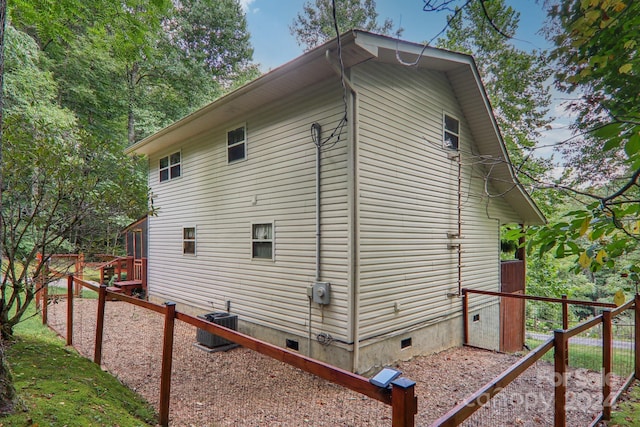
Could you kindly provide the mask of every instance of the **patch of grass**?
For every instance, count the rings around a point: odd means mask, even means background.
[[[610,426],[630,427],[640,425],[640,387],[636,381],[636,384],[629,389],[621,398],[617,405],[613,408],[612,417],[608,424]]]
[[[100,270],[98,269],[85,267],[83,274],[83,279],[88,281],[92,281],[99,282],[100,280]]]
[[[66,287],[54,286],[48,286],[47,292],[50,297],[53,296],[58,295],[66,297],[68,291]],[[90,299],[98,299],[98,293],[90,289],[83,287],[81,291],[81,298]]]
[[[575,368],[582,368],[594,371],[602,371],[602,347],[584,345],[570,344],[569,349],[569,359],[570,367]],[[613,372],[621,376],[625,377],[630,374],[629,367],[631,366],[630,357],[634,357],[630,353],[621,351],[614,349],[613,356]],[[554,363],[554,352],[549,350],[541,359],[551,363]],[[530,339],[526,340],[528,348],[533,349],[542,343],[542,341]]]
[[[47,328],[42,326],[40,317],[34,317],[20,323],[16,328],[17,341],[7,350],[7,359],[12,372],[13,380],[25,409],[11,416],[0,418],[0,426],[112,426],[127,427],[155,425],[155,411],[141,398],[95,364],[78,354],[74,349],[65,347],[63,341]]]

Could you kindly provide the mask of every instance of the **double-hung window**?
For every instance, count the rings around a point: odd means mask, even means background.
[[[257,259],[264,259],[273,260],[273,223],[254,223],[252,226],[252,258]]]
[[[183,227],[183,254],[194,255],[196,254],[196,227]]]
[[[236,161],[242,160],[246,158],[246,126],[243,125],[233,129],[227,131],[227,144],[228,164]]]
[[[459,120],[452,116],[445,113],[443,116],[443,139],[444,147],[448,149],[454,150],[458,150],[459,146],[460,130],[460,124]]]
[[[177,178],[181,176],[181,152],[176,152],[168,156],[162,157],[159,161],[159,178],[160,182],[171,180]]]

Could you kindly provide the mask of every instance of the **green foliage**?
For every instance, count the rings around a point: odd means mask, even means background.
[[[462,12],[449,16],[449,25],[444,38],[439,39],[437,43],[439,47],[466,53],[473,55],[492,105],[494,113],[507,147],[511,162],[517,172],[521,181],[527,184],[545,179],[546,174],[551,168],[551,161],[533,156],[531,151],[541,135],[541,130],[548,126],[551,119],[547,115],[551,101],[550,90],[548,82],[551,72],[546,52],[535,50],[529,52],[516,48],[510,39],[504,36],[515,34],[520,22],[520,15],[502,0],[491,0],[482,2],[472,2],[466,6]],[[555,202],[551,194],[533,193],[543,212],[547,213]],[[490,25],[487,18],[490,17],[494,25]]]
[[[635,250],[637,246],[636,240],[623,229],[624,223],[614,224],[617,220],[612,217],[621,213],[610,213],[618,211],[617,206],[612,209],[603,209],[600,203],[593,204],[564,213],[560,219],[553,220],[546,226],[530,228],[528,232],[529,248],[530,253],[534,251],[540,256],[548,252],[553,254],[557,258],[563,258],[570,257],[575,261],[574,268],[576,272],[588,269],[595,272],[604,268],[611,269],[615,267],[617,259]]]
[[[555,79],[557,88],[580,96],[569,107],[578,114],[573,127],[578,134],[565,147],[564,153],[571,167],[567,169],[563,182],[557,184],[556,188],[572,196],[577,204],[547,226],[532,230],[531,241],[540,254],[551,251],[559,258],[570,257],[576,261],[576,271],[587,269],[594,271],[613,268],[617,260],[637,250],[640,239],[640,194],[638,184],[640,173],[640,114],[638,108],[640,97],[640,57],[637,53],[637,30],[640,26],[640,3],[614,0],[578,0],[558,3],[549,11],[554,24],[550,30],[556,45],[552,55],[558,65]]]
[[[105,146],[79,127],[77,118],[72,111],[59,105],[57,87],[54,75],[45,68],[46,63],[35,40],[25,33],[8,26],[6,36],[5,92],[3,160],[2,255],[7,260],[2,269],[0,316],[3,337],[10,336],[14,325],[19,321],[37,291],[35,278],[39,276],[47,260],[37,257],[38,253],[48,254],[83,250],[90,246],[89,242],[103,240],[123,226],[117,222],[128,215],[135,218],[146,212],[146,183],[134,158],[125,156],[120,145]]]
[[[640,387],[637,382],[627,391],[621,397],[613,410],[611,420],[608,425],[622,427],[632,427],[637,426],[638,421],[640,418]]]
[[[556,45],[553,56],[561,65],[556,74],[557,87],[570,92],[584,91],[581,102],[573,105],[580,115],[579,120],[581,129],[588,129],[597,124],[610,124],[612,118],[619,120],[619,123],[637,122],[638,116],[637,103],[632,105],[629,101],[638,100],[639,95],[637,90],[640,79],[640,59],[637,54],[638,45],[637,30],[640,26],[640,5],[636,2],[625,2],[618,0],[574,0],[560,3],[551,9],[551,16],[556,20],[555,32],[553,40]]]
[[[42,50],[58,85],[59,98],[63,106],[75,112],[81,127],[103,144],[132,144],[183,117],[219,96],[238,79],[257,75],[257,68],[251,64],[252,53],[245,18],[237,0],[189,0],[174,3],[166,0],[144,0],[80,2],[69,0],[57,2],[54,8],[49,0],[19,1],[10,10],[15,27],[32,35]]]
[[[246,19],[237,0],[182,0],[179,8],[175,8],[173,12],[173,18],[165,20],[170,36],[169,43],[175,46],[181,54],[183,63],[204,65],[206,71],[217,77],[222,77],[229,80],[250,66],[253,50],[250,45]]]
[[[315,2],[307,1],[303,7],[303,11],[298,14],[290,27],[291,34],[295,36],[299,45],[304,46],[309,50],[336,36],[331,0],[315,0]],[[338,27],[341,33],[351,29],[360,29],[385,34],[391,31],[393,24],[390,19],[386,19],[381,26],[377,21],[378,17],[375,0],[346,0],[336,2],[336,17]]]
[[[256,75],[258,69],[250,63],[252,54],[244,16],[237,0],[190,0],[174,3],[167,0],[83,1],[17,0],[11,4],[6,44],[4,135],[3,250],[8,262],[4,264],[0,300],[0,322],[4,336],[9,336],[37,290],[35,281],[47,260],[37,258],[37,253],[76,252],[111,252],[121,228],[147,212],[147,165],[144,159],[124,156],[125,147],[188,114],[221,94],[225,89]]]

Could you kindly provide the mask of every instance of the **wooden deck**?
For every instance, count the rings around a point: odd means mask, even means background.
[[[121,289],[124,294],[131,296],[135,289],[142,289],[143,285],[142,280],[127,280],[125,281],[117,281],[113,283],[114,287]]]
[[[143,296],[146,292],[146,259],[135,259],[131,256],[125,257],[117,257],[102,264],[99,267],[101,275],[100,283],[107,284],[112,292],[121,292],[129,296],[133,296],[135,290],[141,289]]]

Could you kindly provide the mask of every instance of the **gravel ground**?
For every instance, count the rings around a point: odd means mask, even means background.
[[[172,371],[170,419],[173,426],[391,426],[390,407],[275,360],[241,347],[224,352],[208,353],[195,346],[196,328],[176,321]],[[518,360],[518,356],[470,348],[455,348],[396,364],[405,376],[417,382],[416,390],[419,408],[416,425],[427,426]],[[102,354],[103,367],[158,409],[162,342],[163,316],[119,301],[111,301],[106,304],[106,316]],[[500,425],[543,426],[553,424],[553,367],[547,362],[538,362],[464,424],[469,426]],[[574,370],[569,381],[568,408],[568,426],[588,425],[600,408],[600,373],[583,370]],[[74,345],[82,355],[93,358],[94,326],[97,300],[76,299],[74,303]],[[49,324],[63,336],[66,332],[66,299],[60,299],[49,307]],[[617,378],[614,388],[621,382]]]

